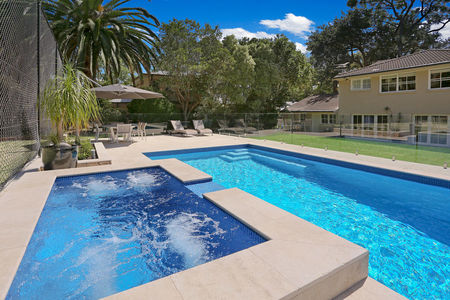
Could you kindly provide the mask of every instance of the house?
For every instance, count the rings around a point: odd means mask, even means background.
[[[142,74],[143,75],[139,77],[136,82],[136,86],[140,88],[144,88],[149,87],[151,86],[153,82],[158,81],[158,80],[167,76],[168,76],[168,72],[164,71],[154,71],[154,72]]]
[[[333,131],[334,125],[336,122],[336,112],[339,108],[339,103],[338,94],[332,95],[315,95],[307,97],[298,102],[293,103],[287,107],[287,111],[291,112],[290,117],[292,120],[294,129],[309,132],[318,132]],[[285,116],[286,119],[289,119]]]
[[[432,49],[418,52],[397,58],[379,61],[367,67],[338,74],[334,79],[338,81],[339,101],[339,118],[342,123],[349,124],[354,134],[371,135],[409,136],[408,141],[414,143],[433,145],[450,146],[450,49]]]

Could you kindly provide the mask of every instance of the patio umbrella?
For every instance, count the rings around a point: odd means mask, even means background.
[[[161,98],[165,98],[162,94],[137,88],[135,87],[118,84],[108,85],[109,86],[97,87],[92,89],[96,94],[97,98],[110,99],[140,99]]]

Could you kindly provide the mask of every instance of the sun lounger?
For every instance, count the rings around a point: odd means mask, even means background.
[[[242,134],[244,133],[244,129],[239,127],[228,127],[228,122],[225,120],[218,120],[219,129],[219,133],[226,132],[232,133],[235,134]]]
[[[195,129],[198,133],[200,135],[204,135],[208,134],[213,135],[213,131],[211,129],[207,128],[205,128],[203,121],[204,120],[193,120],[193,124]]]
[[[170,121],[173,128],[173,130],[169,132],[172,134],[173,134],[185,136],[192,136],[197,134],[197,131],[192,129],[185,129],[182,124],[181,121],[177,120],[172,120]]]

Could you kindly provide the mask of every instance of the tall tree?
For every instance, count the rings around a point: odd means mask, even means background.
[[[380,36],[386,29],[380,30],[374,24],[374,16],[371,10],[365,9],[354,9],[337,18],[330,23],[319,27],[317,31],[313,32],[309,37],[307,45],[311,53],[311,61],[315,68],[319,89],[320,92],[331,93],[333,89],[332,79],[338,72],[337,65],[347,63],[349,68],[366,66],[378,59],[378,54],[376,44]],[[385,48],[390,48],[386,44]]]
[[[300,99],[309,94],[311,90],[312,68],[305,57],[301,52],[296,50],[295,44],[290,41],[284,36],[281,35],[274,39],[259,39],[245,40],[241,41],[242,44],[248,45],[250,54],[255,62],[255,77],[253,85],[251,87],[251,91],[246,103],[249,111],[264,112],[274,112],[284,107],[286,102]]]
[[[244,104],[248,97],[251,91],[251,87],[254,82],[254,73],[255,63],[249,52],[248,46],[240,45],[234,36],[228,36],[223,39],[223,45],[226,51],[224,66],[221,71],[220,76],[217,81],[217,85],[215,99],[215,103],[219,103],[226,110],[234,106]]]
[[[107,2],[100,0],[48,0],[43,3],[43,7],[55,36],[64,60],[72,63],[92,79],[96,80],[99,70],[99,61],[105,66],[105,72],[112,80],[120,74],[122,61],[130,69],[131,73],[142,74],[144,68],[148,73],[155,60],[157,53],[156,42],[158,37],[151,28],[159,26],[159,21],[144,8],[132,8],[124,6],[131,0],[111,0]]]
[[[165,95],[179,107],[183,113],[185,119],[189,118],[195,110],[201,108],[210,110],[230,105],[230,103],[242,102],[247,98],[249,87],[252,81],[254,63],[248,52],[247,47],[239,45],[233,38],[225,38],[223,44],[221,32],[218,27],[212,27],[207,24],[203,26],[193,20],[173,20],[168,23],[162,24],[160,34],[160,43],[161,53],[158,66],[160,70],[166,71],[168,75],[161,81],[165,87]]]
[[[401,56],[421,48],[426,48],[435,43],[438,36],[438,31],[445,27],[450,21],[450,0],[349,0],[347,4],[351,7],[360,7],[369,9],[380,15],[384,25],[391,27],[394,33],[393,37],[396,43],[396,52],[397,56]]]

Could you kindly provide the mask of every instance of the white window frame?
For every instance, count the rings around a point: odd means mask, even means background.
[[[333,118],[332,117],[336,115],[332,113],[321,113],[320,120],[320,124],[335,124],[335,122],[333,123],[331,122]],[[328,122],[323,122],[323,116],[326,116],[326,121]],[[333,121],[336,121],[336,118],[337,117],[334,117],[335,120]]]
[[[416,73],[395,73],[397,74],[384,75],[380,75],[379,78],[379,93],[384,94],[393,93],[412,92],[416,91],[417,87],[417,77]],[[408,90],[399,90],[399,77],[408,77],[410,76],[414,76],[415,78],[414,82],[415,84],[415,89]],[[396,77],[396,90],[394,91],[382,91],[382,81],[384,76],[384,78],[391,77]]]
[[[431,88],[431,73],[436,72],[434,73],[438,72],[442,74],[444,71],[445,72],[450,72],[450,68],[442,68],[440,69],[430,69],[428,72],[428,89],[432,91],[435,90],[443,90],[450,89],[450,87],[449,87]],[[442,75],[441,76],[440,80],[441,84],[440,84],[442,87]]]
[[[364,77],[366,78],[352,79],[351,80],[351,91],[366,91],[371,89],[372,87],[372,81],[370,77]],[[362,87],[358,88],[353,88],[353,82],[355,81],[360,81],[361,85],[360,86]],[[370,87],[368,88],[364,88],[363,85],[364,80],[369,80],[370,82]]]

